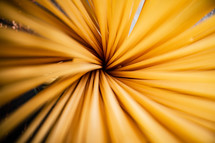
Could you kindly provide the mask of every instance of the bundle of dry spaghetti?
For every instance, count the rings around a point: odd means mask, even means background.
[[[0,127],[0,140],[4,141],[9,138],[13,138],[14,132],[19,132],[15,142],[46,142],[55,143],[68,142],[81,143],[126,142],[130,143],[143,142],[169,143],[180,142],[215,142],[215,15],[196,25],[195,24],[215,7],[215,0],[145,0],[138,19],[132,31],[129,31],[136,12],[142,0],[26,0],[0,1],[0,17],[10,21],[14,21],[23,27],[18,29],[9,27],[0,29],[0,108],[1,112]],[[46,85],[43,89],[35,95],[30,97],[26,93],[41,85]],[[3,110],[7,107],[12,109],[3,116]],[[26,100],[18,104],[24,97]],[[21,131],[16,130],[23,127]],[[25,122],[25,126],[21,126]]]

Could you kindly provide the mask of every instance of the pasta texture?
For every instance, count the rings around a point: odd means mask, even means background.
[[[136,143],[140,142],[169,143],[179,142],[198,143],[210,143],[215,142],[215,16],[211,16],[205,20],[195,24],[215,8],[215,0],[145,0],[144,5],[142,0],[9,0],[1,0],[0,5],[0,17],[5,24],[1,25],[0,32],[0,111],[1,115],[0,124],[0,141],[12,140],[19,143],[27,142],[74,143],[107,143],[111,142],[122,143]],[[135,25],[131,31],[132,22],[142,2],[143,6]],[[40,87],[40,91],[31,96],[27,93]]]

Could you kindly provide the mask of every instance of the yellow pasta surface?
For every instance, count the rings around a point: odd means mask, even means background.
[[[215,143],[215,16],[213,15],[202,21],[201,19],[215,8],[215,0],[209,0],[90,0],[1,0],[0,5],[0,111],[0,142],[40,142],[61,143],[66,142],[71,143],[140,143],[144,142],[163,143],[185,142],[190,143]]]

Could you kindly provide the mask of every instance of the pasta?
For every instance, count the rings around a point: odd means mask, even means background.
[[[15,0],[7,1],[0,1],[0,16],[1,20],[0,35],[0,114],[0,141],[5,142],[62,142],[93,143],[114,142],[118,143],[125,142],[153,142],[157,143],[178,142],[195,142],[210,143],[215,142],[215,28],[215,16],[211,16],[203,21],[197,22],[208,13],[215,8],[215,0],[177,0],[173,1],[167,0],[85,0]],[[135,25],[131,26],[137,11],[142,6],[141,11]],[[36,90],[34,94],[29,94]]]

